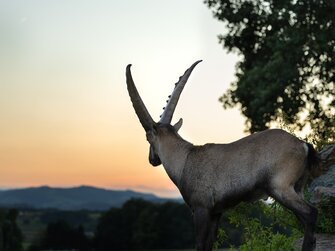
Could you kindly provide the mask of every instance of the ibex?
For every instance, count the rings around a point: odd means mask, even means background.
[[[163,165],[169,177],[178,188],[184,200],[193,212],[195,226],[197,251],[210,251],[216,238],[219,220],[223,210],[234,206],[243,201],[253,201],[265,196],[270,196],[294,213],[304,226],[304,233],[303,250],[313,250],[315,246],[314,233],[317,215],[316,208],[304,201],[301,194],[306,176],[317,168],[317,153],[310,144],[304,142],[290,134],[280,129],[271,129],[251,135],[229,144],[208,144],[197,146],[183,139],[178,133],[182,123],[182,118],[175,125],[171,125],[172,117],[181,93],[191,73],[200,60],[194,63],[177,82],[160,119],[157,124],[152,118],[146,108],[135,86],[130,70],[131,64],[126,67],[126,79],[129,95],[136,113],[146,133],[147,140],[150,144],[149,161],[153,166]]]

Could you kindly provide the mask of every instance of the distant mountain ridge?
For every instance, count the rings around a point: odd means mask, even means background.
[[[120,207],[128,200],[134,198],[142,199],[155,202],[163,202],[175,199],[165,199],[158,197],[154,194],[137,192],[130,190],[111,190],[87,186],[82,186],[70,188],[55,188],[47,186],[42,186],[40,187],[36,187],[16,189],[4,190],[0,191],[0,207],[11,207],[24,208],[45,209],[49,208],[63,210],[106,210],[112,207]]]

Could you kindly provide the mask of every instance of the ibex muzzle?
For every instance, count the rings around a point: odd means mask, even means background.
[[[303,250],[312,250],[315,246],[314,234],[317,210],[309,204],[300,196],[304,181],[307,175],[313,174],[315,169],[319,169],[317,153],[312,146],[284,131],[275,129],[256,133],[229,144],[207,144],[200,146],[196,146],[185,140],[177,133],[182,124],[182,120],[172,126],[170,123],[180,95],[193,69],[201,61],[196,61],[177,82],[159,122],[154,122],[147,110],[136,88],[132,78],[129,65],[127,66],[126,73],[128,91],[135,111],[146,133],[147,139],[150,144],[149,162],[155,166],[162,164],[170,178],[178,188],[185,201],[193,212],[196,231],[196,245],[198,251],[211,251],[216,236],[219,220],[223,210],[233,206],[242,201],[250,201],[250,197],[256,199],[264,195],[272,197],[295,214],[304,226],[305,230]]]
[[[158,166],[162,164],[160,159],[159,158],[159,157],[155,151],[152,146],[150,146],[149,153],[149,163],[153,166]]]

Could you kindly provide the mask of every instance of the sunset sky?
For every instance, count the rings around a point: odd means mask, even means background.
[[[195,60],[204,60],[195,69],[186,86],[176,110],[173,121],[183,118],[185,123],[180,131],[181,136],[195,144],[203,144],[209,142],[230,142],[244,136],[244,120],[238,109],[224,110],[217,100],[234,79],[235,64],[238,56],[224,51],[216,36],[224,31],[224,25],[213,18],[211,12],[201,0],[140,0],[59,0],[55,1],[35,0],[0,0],[0,188],[8,188],[45,185],[63,187],[82,185],[90,185],[112,189],[130,189],[154,193],[161,196],[178,196],[177,190],[167,176],[162,166],[152,167],[148,162],[148,144],[143,130],[132,108],[125,85],[125,66],[131,62],[134,80],[145,103],[153,118],[158,119],[167,98],[179,77]]]

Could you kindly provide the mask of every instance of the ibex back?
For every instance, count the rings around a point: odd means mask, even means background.
[[[314,232],[317,213],[315,208],[303,200],[302,189],[306,178],[317,166],[317,154],[311,145],[282,130],[274,129],[256,133],[229,144],[206,144],[198,147],[183,139],[178,133],[182,123],[181,119],[174,125],[170,124],[180,95],[194,67],[201,61],[196,61],[179,79],[163,113],[159,122],[154,122],[147,110],[134,84],[129,65],[127,66],[126,73],[128,91],[135,111],[146,133],[147,139],[150,144],[149,162],[155,166],[162,164],[170,178],[178,188],[184,200],[191,209],[193,213],[196,231],[196,243],[197,251],[210,251],[216,238],[219,219],[224,209],[231,207],[243,201],[253,201],[265,196],[270,196],[294,213],[303,224],[305,232],[302,250],[313,250],[315,246]]]

